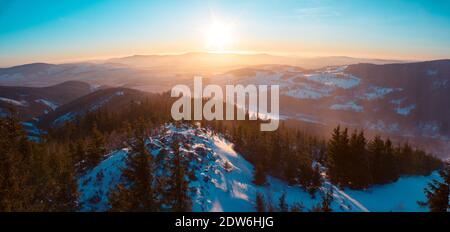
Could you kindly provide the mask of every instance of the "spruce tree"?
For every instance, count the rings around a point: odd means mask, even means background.
[[[77,209],[77,200],[76,185],[70,157],[68,150],[65,146],[45,143],[36,143],[28,141],[27,136],[25,132],[14,114],[11,114],[5,118],[0,119],[0,211],[72,211]]]
[[[254,172],[253,183],[257,185],[261,186],[266,184],[266,176],[263,169],[262,165],[258,163],[255,168]]]
[[[450,204],[449,200],[450,196],[450,168],[448,167],[441,170],[439,174],[442,180],[441,182],[435,179],[432,180],[424,190],[427,200],[426,202],[419,202],[419,204],[423,206],[427,206],[431,212],[450,212]]]
[[[363,132],[354,131],[351,135],[349,145],[350,149],[349,153],[350,156],[348,174],[350,181],[350,187],[357,188],[362,188],[367,187],[370,183],[369,184],[370,177],[370,173],[368,172],[369,168],[369,161],[366,148],[366,140]]]
[[[69,150],[68,150],[66,145],[57,145],[54,147],[51,145],[46,145],[50,147],[48,153],[44,155],[45,163],[43,168],[48,169],[50,172],[44,185],[41,189],[42,198],[47,199],[46,203],[48,206],[44,211],[74,211],[78,210],[78,198],[76,173],[72,158]]]
[[[117,190],[112,192],[110,204],[113,211],[144,211],[151,212],[159,210],[159,207],[156,201],[156,194],[154,188],[154,167],[151,154],[148,151],[145,144],[148,134],[147,135],[145,124],[141,121],[138,125],[133,138],[129,138],[130,150],[126,162],[126,167],[122,172],[122,177],[124,178],[125,184],[118,186]]]
[[[373,140],[369,142],[368,147],[368,154],[369,152],[371,163],[370,161],[370,166],[372,181],[372,183],[376,184],[380,184],[384,182],[385,180],[384,163],[383,163],[385,159],[385,145],[383,140],[378,136],[376,136]]]
[[[29,174],[29,162],[27,162],[30,154],[22,153],[26,150],[27,142],[26,136],[19,123],[13,110],[6,118],[0,118],[0,199],[0,211],[23,211],[27,209],[31,203],[30,201],[32,196],[32,188],[27,186],[30,181],[31,176]]]
[[[348,155],[349,149],[349,143],[348,132],[345,128],[342,132],[339,126],[333,130],[332,138],[329,140],[327,152],[328,152],[328,159],[327,161],[329,169],[329,173],[332,182],[341,185],[345,185],[349,182],[348,171],[349,162],[350,160]]]
[[[264,212],[266,211],[265,206],[264,197],[261,193],[257,192],[256,194],[255,207],[256,211],[259,212]]]
[[[297,178],[298,178],[300,173],[301,173],[299,170],[301,165],[300,160],[296,157],[300,156],[299,151],[297,151],[289,154],[286,161],[286,167],[284,170],[284,175],[286,180],[289,185],[293,185],[297,183]],[[300,180],[301,179],[305,176],[300,176]]]
[[[75,167],[76,173],[79,175],[83,175],[86,171],[88,167],[87,168],[86,159],[86,151],[85,144],[84,140],[80,139],[78,139],[75,143],[71,143],[70,149],[74,167]]]
[[[315,166],[312,173],[311,184],[309,190],[309,192],[311,196],[315,196],[316,191],[322,186],[322,178],[319,166],[317,165],[315,165]]]
[[[289,208],[287,203],[286,200],[286,192],[284,191],[280,197],[279,200],[278,204],[278,208],[280,212],[287,212]]]
[[[98,130],[96,125],[94,125],[92,129],[92,135],[87,145],[86,154],[86,170],[91,169],[98,165],[101,161],[104,155],[106,155],[106,150],[104,137],[102,133]]]
[[[384,163],[385,176],[386,180],[385,182],[388,182],[395,181],[399,176],[398,166],[397,161],[394,154],[394,148],[392,144],[392,142],[389,138],[385,140],[384,159],[383,163]],[[416,165],[419,166],[421,165]]]
[[[170,202],[171,209],[176,212],[185,212],[191,210],[191,201],[189,195],[189,191],[187,173],[187,164],[182,153],[180,149],[180,142],[178,139],[174,139],[171,147],[173,152],[171,162],[169,166],[170,171],[169,184],[168,195]]]
[[[331,206],[331,204],[333,200],[333,190],[331,187],[327,190],[324,191],[326,192],[322,192],[321,197],[321,202],[314,206],[311,210],[313,212],[330,212],[332,211]]]

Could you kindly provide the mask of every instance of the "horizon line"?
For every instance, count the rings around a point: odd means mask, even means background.
[[[98,62],[107,61],[113,59],[121,59],[139,56],[145,57],[146,56],[178,56],[192,54],[220,54],[227,55],[225,54],[236,55],[264,55],[278,57],[297,59],[309,59],[332,58],[340,58],[361,59],[385,61],[402,62],[419,62],[439,60],[446,60],[450,58],[406,58],[394,57],[380,57],[376,56],[372,57],[368,56],[357,56],[338,54],[320,55],[304,54],[284,52],[249,51],[197,51],[172,52],[139,53],[98,56],[88,57],[71,58],[67,59],[34,61],[27,62],[10,65],[4,65],[0,64],[0,68],[9,68],[26,65],[35,64],[51,64],[56,65],[80,63]]]

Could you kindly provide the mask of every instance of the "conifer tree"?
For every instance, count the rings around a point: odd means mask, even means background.
[[[255,168],[254,174],[253,181],[254,184],[259,185],[261,186],[266,184],[266,176],[263,169],[262,165],[258,163]]]
[[[280,212],[287,212],[289,208],[286,201],[286,192],[284,191],[280,197],[279,200],[278,204],[278,208]]]
[[[50,146],[50,151],[45,155],[46,163],[44,168],[50,169],[49,177],[40,192],[41,192],[42,196],[48,200],[46,203],[47,204],[46,211],[74,211],[78,210],[78,196],[76,176],[76,172],[70,152],[64,145],[59,147],[59,145],[55,147]]]
[[[348,175],[349,155],[348,157],[349,147],[349,142],[347,129],[341,130],[339,125],[338,127],[334,129],[332,136],[328,143],[328,162],[329,172],[332,182],[342,185],[347,184],[349,180]]]
[[[422,206],[427,206],[431,212],[450,212],[450,201],[449,203],[450,195],[450,168],[449,167],[442,169],[439,173],[440,177],[442,180],[440,181],[433,179],[424,190],[427,200],[426,202],[417,202]]]
[[[155,184],[154,179],[153,162],[151,154],[148,151],[145,144],[148,136],[144,122],[140,121],[136,129],[133,137],[129,138],[130,150],[126,162],[126,168],[123,170],[122,175],[126,183],[118,186],[117,190],[113,191],[110,199],[111,210],[116,211],[145,211],[149,212],[158,211],[159,207],[156,201],[156,193],[154,187]]]
[[[15,115],[13,113],[5,118],[0,118],[0,211],[72,211],[77,209],[76,201],[77,197],[75,179],[73,175],[72,164],[68,150],[63,146],[51,146],[46,143],[36,143],[28,141],[26,134]]]
[[[84,140],[80,139],[78,139],[75,143],[71,143],[70,149],[73,162],[74,162],[74,166],[77,174],[80,175],[84,174],[87,168],[86,162],[86,151],[85,144]]]
[[[386,182],[395,181],[398,177],[399,175],[397,161],[394,155],[394,148],[392,144],[392,142],[389,138],[385,140],[385,142],[384,155],[383,160],[385,175]]]
[[[385,173],[384,164],[386,154],[385,153],[385,145],[383,140],[378,136],[376,136],[368,145],[368,152],[370,156],[371,161],[370,166],[372,178],[373,183],[378,184],[383,183],[385,180]]]
[[[270,158],[269,157],[271,168],[274,172],[276,172],[281,168],[280,166],[281,156],[280,158],[280,153],[282,149],[280,141],[281,140],[280,137],[279,131],[276,131],[271,134],[271,140],[270,138],[271,143]]]
[[[0,199],[0,211],[22,211],[27,209],[31,203],[32,192],[31,188],[27,188],[26,184],[30,181],[29,168],[29,162],[27,162],[30,155],[25,153],[28,146],[26,136],[21,127],[15,115],[14,110],[5,118],[0,118]]]
[[[330,212],[332,211],[331,206],[331,204],[333,200],[333,192],[332,188],[329,188],[329,189],[322,193],[321,196],[321,202],[314,206],[311,210],[313,212]]]
[[[170,171],[169,184],[168,195],[170,204],[173,211],[178,212],[185,212],[191,210],[191,201],[189,197],[189,190],[187,178],[187,165],[182,153],[180,149],[180,142],[178,139],[174,139],[172,146],[173,155],[169,167]]]
[[[351,183],[349,187],[360,188],[367,187],[369,183],[370,176],[369,169],[369,161],[366,148],[366,140],[363,132],[354,131],[351,135],[349,145],[350,149],[349,154],[350,158],[348,168],[348,176]]]
[[[320,169],[318,165],[315,165],[314,169],[313,169],[311,181],[311,185],[309,189],[309,191],[310,195],[314,196],[318,188],[319,189],[321,187],[322,183],[322,177],[320,171]]]
[[[100,163],[104,155],[106,155],[106,150],[104,137],[100,131],[98,129],[96,125],[94,125],[92,129],[92,136],[89,141],[87,145],[86,154],[86,169],[91,169],[93,168]]]
[[[298,153],[300,152],[298,151],[290,153],[290,154],[287,158],[286,163],[286,167],[284,171],[284,175],[289,185],[293,185],[297,183],[297,178],[300,174],[300,172],[299,170],[301,165],[301,161],[296,157],[300,156]],[[300,176],[300,178],[301,180],[303,176]]]
[[[257,212],[264,212],[266,211],[265,206],[264,198],[262,194],[258,192],[256,193],[255,208]]]

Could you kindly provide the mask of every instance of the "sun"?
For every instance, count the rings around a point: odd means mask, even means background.
[[[206,28],[205,32],[206,42],[206,48],[211,51],[220,52],[222,52],[227,50],[231,48],[232,44],[234,41],[232,30],[232,24],[230,23],[225,23],[215,20],[214,20],[210,26]]]

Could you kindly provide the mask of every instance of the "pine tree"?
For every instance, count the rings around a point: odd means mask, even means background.
[[[94,168],[94,167],[100,163],[104,155],[106,155],[106,149],[105,144],[104,137],[100,131],[98,130],[96,124],[92,129],[92,136],[88,143],[86,151],[86,170]]]
[[[369,184],[370,177],[368,172],[369,168],[369,161],[366,148],[366,140],[363,132],[354,131],[351,136],[349,144],[350,148],[350,161],[349,165],[348,174],[350,181],[351,182],[350,187],[357,188],[363,188],[368,186]]]
[[[43,169],[49,169],[50,172],[44,185],[41,189],[42,198],[47,199],[45,211],[74,211],[78,210],[78,197],[76,176],[76,172],[70,152],[65,146],[56,145],[55,147],[48,145],[50,147],[50,151],[45,156],[44,166]]]
[[[422,206],[427,206],[431,212],[450,212],[450,201],[449,203],[450,195],[450,168],[447,167],[439,172],[442,182],[440,182],[436,179],[432,180],[424,190],[427,200],[426,202],[417,202]]]
[[[293,185],[297,183],[297,177],[300,175],[301,171],[299,171],[301,165],[300,160],[296,157],[300,156],[299,151],[297,151],[289,154],[286,161],[286,167],[284,171],[284,175],[286,180],[289,185]],[[304,176],[300,176],[300,179],[304,179]]]
[[[332,182],[338,184],[343,185],[347,185],[349,181],[348,172],[348,168],[350,160],[348,155],[349,149],[349,141],[347,128],[342,131],[340,130],[340,126],[336,127],[334,130],[332,136],[328,143],[328,161],[327,161],[329,169],[329,173]]]
[[[29,182],[31,177],[29,174],[29,162],[30,154],[25,153],[28,146],[26,136],[21,127],[13,111],[5,118],[0,118],[0,199],[0,211],[26,211],[29,207],[31,203],[32,193],[33,189],[26,186]]]
[[[395,181],[399,176],[400,175],[398,169],[397,161],[394,154],[394,148],[390,139],[389,138],[385,140],[384,159],[383,164],[384,162],[385,178],[387,179],[386,182]],[[421,165],[416,165],[419,166]]]
[[[289,207],[288,206],[286,200],[286,192],[283,192],[279,199],[278,208],[280,212],[287,212]]]
[[[173,155],[171,161],[170,167],[169,187],[168,192],[169,200],[172,210],[176,212],[185,212],[191,210],[191,201],[189,197],[189,190],[187,178],[187,165],[185,161],[182,153],[180,149],[180,142],[178,139],[174,139],[172,146]]]
[[[0,120],[0,211],[71,211],[76,210],[77,206],[76,201],[77,197],[75,179],[73,173],[72,164],[68,150],[63,146],[56,146],[45,143],[36,143],[28,141],[26,134],[15,115],[11,114],[5,118]]]
[[[333,200],[333,192],[332,188],[329,188],[329,189],[322,193],[321,196],[321,202],[313,207],[311,210],[313,212],[330,212],[332,211],[331,206],[331,204]]]
[[[114,189],[110,189],[109,198],[108,196],[109,203],[108,201],[109,207],[109,211],[116,212],[124,212],[131,211],[133,208],[132,195],[133,195],[129,189],[122,183],[120,183],[116,185]]]
[[[274,172],[278,172],[281,167],[280,164],[281,159],[280,158],[280,153],[282,150],[280,140],[281,140],[280,137],[279,131],[276,131],[271,134],[271,142],[270,159],[269,157],[271,168]]]
[[[321,187],[322,183],[322,178],[320,170],[319,165],[315,165],[315,166],[312,173],[311,184],[309,190],[309,192],[311,196],[315,196],[316,191]]]
[[[159,207],[156,201],[156,193],[154,189],[154,182],[153,163],[151,154],[147,150],[145,143],[148,136],[146,132],[145,123],[140,121],[133,137],[128,140],[131,148],[127,157],[126,163],[126,167],[122,172],[122,176],[125,180],[126,186],[123,184],[118,186],[117,190],[113,191],[110,199],[111,210],[116,211],[145,211],[149,212],[158,211]]]
[[[86,153],[85,144],[84,140],[80,139],[73,144],[73,142],[70,147],[71,154],[75,169],[77,174],[79,175],[83,175],[86,171],[87,167],[86,162]]]
[[[378,136],[376,136],[368,145],[368,151],[371,160],[370,165],[371,174],[373,183],[377,184],[385,182],[384,181],[384,169],[383,165],[384,155],[384,141]]]
[[[266,184],[266,176],[263,169],[261,164],[257,164],[255,168],[253,180],[253,183],[257,185],[261,186]]]
[[[256,193],[256,197],[255,204],[256,204],[255,208],[257,212],[264,212],[266,211],[265,206],[264,198],[262,194],[258,192]]]
[[[322,197],[322,205],[321,210],[324,212],[331,212],[332,210],[331,208],[331,204],[333,200],[333,190],[330,188]]]
[[[63,169],[59,179],[59,190],[58,199],[60,207],[57,211],[75,211],[79,209],[78,200],[79,194],[77,188],[77,183],[75,175],[75,170],[71,167],[67,167]],[[52,202],[49,203],[52,204]]]

